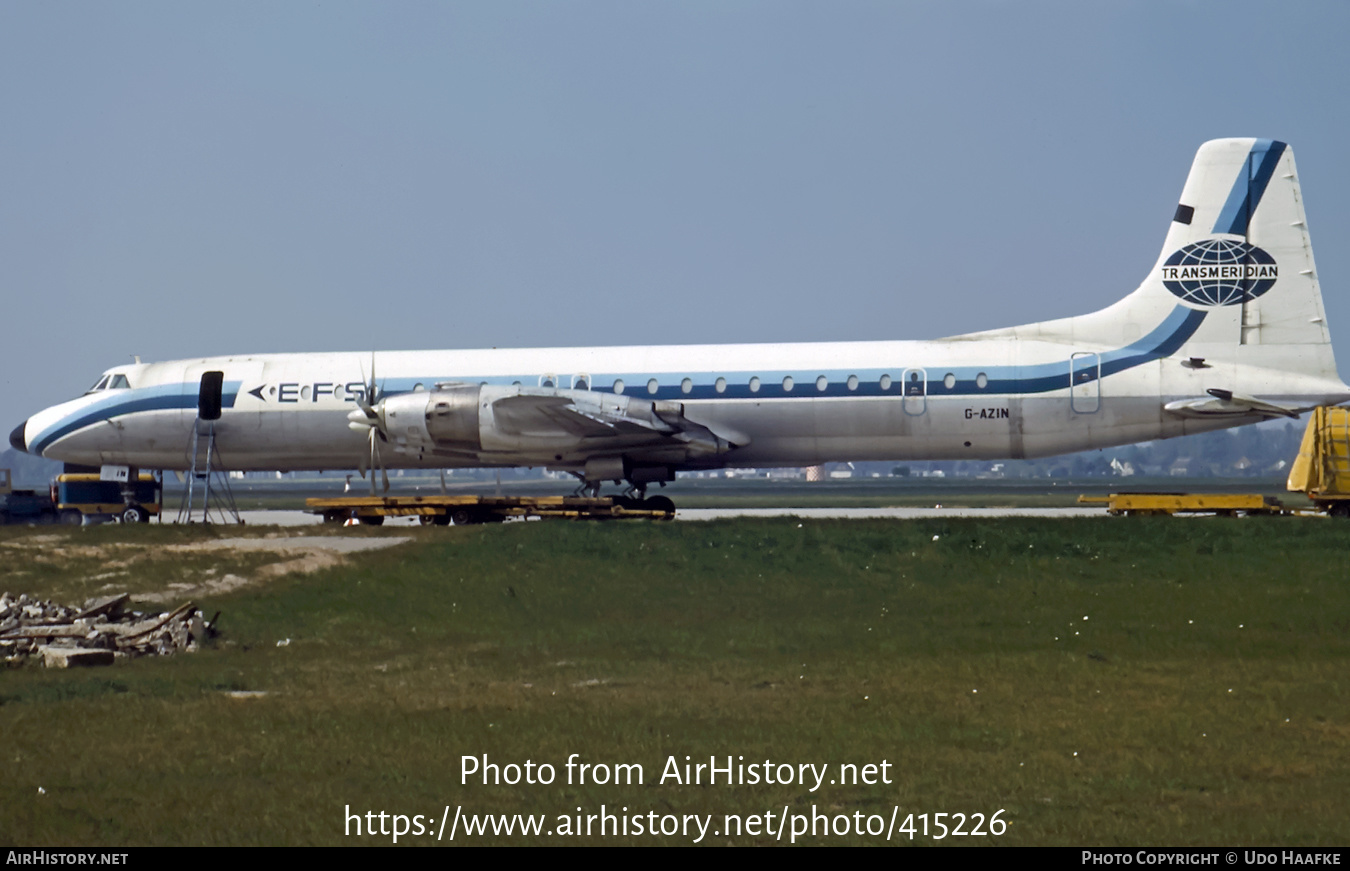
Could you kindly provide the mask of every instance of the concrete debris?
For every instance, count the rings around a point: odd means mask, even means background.
[[[215,634],[214,619],[208,622],[190,601],[169,612],[150,614],[126,610],[129,594],[93,598],[79,607],[67,607],[51,602],[3,593],[0,597],[0,654],[8,661],[16,661],[26,657],[41,656],[47,667],[68,667],[111,664],[118,656],[169,655],[180,652],[194,652],[202,641]]]

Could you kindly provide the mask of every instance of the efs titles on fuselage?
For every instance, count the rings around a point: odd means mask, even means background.
[[[335,401],[355,403],[366,397],[366,387],[362,381],[344,383],[334,382],[316,382],[312,384],[301,384],[297,382],[279,383],[270,389],[266,383],[246,392],[263,401],[267,401],[267,395],[274,396],[277,403],[298,403],[303,402],[318,403],[321,397],[332,397]]]

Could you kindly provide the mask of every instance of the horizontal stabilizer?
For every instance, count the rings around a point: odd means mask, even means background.
[[[1299,411],[1274,403],[1216,388],[1212,388],[1207,391],[1211,396],[1206,397],[1173,401],[1166,404],[1164,410],[1179,417],[1204,418],[1259,415],[1265,417],[1281,417],[1298,418]]]

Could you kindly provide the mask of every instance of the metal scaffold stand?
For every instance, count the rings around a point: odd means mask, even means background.
[[[230,488],[228,476],[216,445],[216,425],[221,415],[223,375],[219,370],[202,373],[199,391],[198,414],[194,422],[188,452],[188,467],[187,481],[176,519],[176,523],[242,523]],[[198,491],[201,498],[200,510],[196,503]]]

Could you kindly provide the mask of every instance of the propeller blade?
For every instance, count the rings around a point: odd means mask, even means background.
[[[390,483],[380,455],[379,443],[388,441],[384,429],[384,423],[379,407],[382,392],[377,385],[375,355],[372,351],[370,377],[367,381],[363,365],[358,362],[365,387],[364,394],[354,398],[359,409],[348,414],[348,428],[354,431],[367,431],[368,448],[358,459],[358,470],[364,479],[366,468],[370,469],[371,496],[376,496],[375,469],[380,469],[385,493],[389,491]]]
[[[382,461],[379,443],[374,436],[380,435],[380,440],[383,440],[383,435],[378,433],[378,431],[373,428],[371,437],[372,459],[372,473],[371,477],[372,495],[375,495],[375,483],[374,468],[378,467],[381,475],[384,493],[388,493],[390,485],[387,472]]]
[[[370,469],[371,470],[370,479],[371,497],[376,496],[375,469],[380,466],[378,448],[378,443],[376,439],[376,430],[372,428],[369,437]]]
[[[372,353],[372,377],[367,381],[363,364],[359,364],[362,382],[364,387],[363,394],[355,398],[357,405],[365,415],[366,419],[374,424],[377,419],[377,415],[374,409],[377,399],[375,395],[374,362],[374,357]]]

